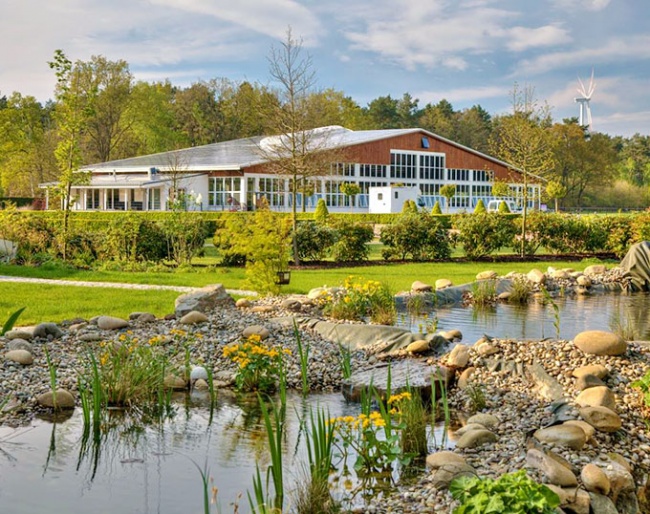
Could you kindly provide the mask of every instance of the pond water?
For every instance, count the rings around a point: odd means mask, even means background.
[[[36,421],[29,427],[17,429],[0,428],[0,511],[15,514],[32,514],[48,512],[79,514],[203,513],[203,492],[200,468],[206,468],[218,490],[217,499],[223,513],[234,512],[232,503],[238,501],[240,513],[250,512],[246,493],[253,490],[252,480],[257,462],[263,474],[269,464],[268,449],[261,412],[256,397],[241,398],[228,392],[220,394],[211,420],[207,395],[194,395],[179,405],[176,416],[156,427],[133,423],[122,415],[115,418],[115,426],[109,430],[99,447],[82,444],[83,421],[79,410],[63,422]],[[295,394],[288,397],[284,462],[288,490],[305,476],[304,435],[301,431],[299,418],[306,419],[311,407],[327,408],[331,416],[359,415],[360,405],[346,403],[340,393],[310,395],[306,400]],[[335,498],[350,497],[345,485],[355,487],[359,483],[342,479],[332,485]],[[363,503],[360,495],[350,500],[355,505]],[[439,442],[442,430],[441,426],[436,432]]]
[[[628,332],[627,339],[650,340],[650,293],[634,293],[632,294],[603,294],[588,296],[557,297],[553,300],[559,309],[557,319],[553,305],[536,301],[523,306],[500,303],[494,306],[480,307],[442,306],[423,316],[410,316],[404,312],[400,313],[398,323],[414,332],[420,331],[430,324],[437,322],[437,330],[459,329],[463,335],[463,343],[472,344],[485,334],[499,338],[528,339],[538,339],[557,336],[556,324],[559,319],[559,338],[571,339],[579,333],[586,330],[602,330],[620,332],[621,328]]]

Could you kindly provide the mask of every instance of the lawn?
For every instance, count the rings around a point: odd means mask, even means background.
[[[72,287],[19,283],[0,283],[0,323],[21,306],[28,307],[19,320],[19,324],[30,324],[45,321],[59,321],[76,317],[88,318],[102,314],[127,317],[129,313],[137,311],[148,311],[160,316],[173,311],[174,299],[180,294],[173,291]],[[371,263],[361,266],[292,270],[291,283],[283,288],[283,293],[305,293],[314,287],[339,285],[350,275],[358,276],[368,280],[376,280],[386,284],[395,292],[409,290],[413,281],[418,280],[432,284],[439,278],[447,278],[455,284],[471,283],[478,272],[490,269],[503,276],[511,271],[526,272],[535,267],[544,271],[549,266],[582,270],[594,260],[578,262],[552,261],[497,263],[455,262],[427,263]],[[60,266],[27,267],[1,264],[0,275],[5,275],[55,279],[188,286],[200,287],[208,284],[221,283],[232,289],[244,289],[245,269],[216,267],[200,268],[193,271],[162,272],[130,272],[77,270]]]

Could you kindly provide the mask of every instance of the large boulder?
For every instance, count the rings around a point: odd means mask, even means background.
[[[175,313],[177,317],[181,317],[192,311],[198,311],[203,313],[207,313],[219,307],[230,307],[235,305],[233,298],[228,294],[222,284],[215,284],[206,286],[194,292],[184,294],[178,297],[175,302]]]
[[[584,431],[579,427],[571,425],[556,425],[546,428],[536,430],[533,435],[538,441],[559,446],[567,447],[576,450],[582,449],[586,442],[586,436]]]
[[[120,318],[109,316],[99,316],[97,319],[97,325],[99,329],[106,330],[118,330],[129,326],[129,321]]]
[[[32,354],[28,351],[24,349],[15,349],[8,351],[5,355],[5,359],[8,361],[15,362],[24,366],[33,364],[34,358]]]
[[[430,285],[420,281],[417,280],[412,283],[411,287],[411,291],[414,293],[419,293],[430,292],[433,290],[433,286]]]
[[[75,398],[71,393],[64,389],[58,389],[54,394],[51,390],[36,397],[36,400],[39,405],[50,408],[55,408],[55,404],[57,409],[71,409],[75,407]]]
[[[576,477],[571,470],[561,464],[561,463],[539,450],[532,448],[529,449],[526,457],[526,461],[528,465],[541,471],[547,478],[550,483],[563,487],[577,486],[578,482]]]
[[[464,433],[456,443],[456,447],[460,449],[466,449],[475,448],[487,444],[495,442],[499,439],[497,437],[492,431],[485,429],[476,429]]]
[[[605,496],[609,494],[611,487],[610,481],[606,473],[598,466],[592,463],[589,463],[584,466],[581,472],[581,479],[586,490],[595,493],[605,495]]]
[[[575,402],[582,407],[593,406],[603,406],[613,411],[616,411],[616,401],[614,393],[606,386],[597,386],[595,387],[591,387],[584,390],[576,397]]]
[[[581,416],[587,423],[591,425],[597,430],[602,432],[611,433],[615,432],[621,428],[622,424],[620,417],[613,411],[604,406],[589,406],[579,410]]]
[[[586,354],[602,356],[616,356],[624,354],[627,350],[627,343],[617,334],[610,332],[598,330],[590,330],[579,333],[573,340],[574,344],[582,351]]]

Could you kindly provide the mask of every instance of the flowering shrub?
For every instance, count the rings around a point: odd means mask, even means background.
[[[239,390],[246,391],[270,391],[275,388],[283,370],[283,356],[292,353],[287,349],[282,349],[278,346],[270,347],[264,344],[259,335],[251,335],[241,343],[227,346],[223,350],[223,356],[229,359],[238,365],[238,369],[236,373],[236,385]]]
[[[371,280],[365,281],[358,277],[349,276],[343,284],[344,291],[333,296],[327,297],[324,310],[325,314],[337,319],[358,320],[369,318],[373,322],[390,325],[394,324],[396,314],[393,296],[388,287],[380,282]]]

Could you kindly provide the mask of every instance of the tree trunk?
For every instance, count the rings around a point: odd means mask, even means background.
[[[291,191],[292,197],[292,240],[293,252],[294,264],[299,267],[300,261],[298,252],[297,229],[297,208],[296,204],[297,194],[297,177],[295,174],[293,182],[294,186]]]
[[[527,177],[527,173],[524,169],[523,174],[524,178],[523,201],[522,221],[521,244],[521,257],[525,259],[526,253],[526,231],[527,211],[528,207],[527,203],[528,199],[528,192],[527,183],[528,185]]]

